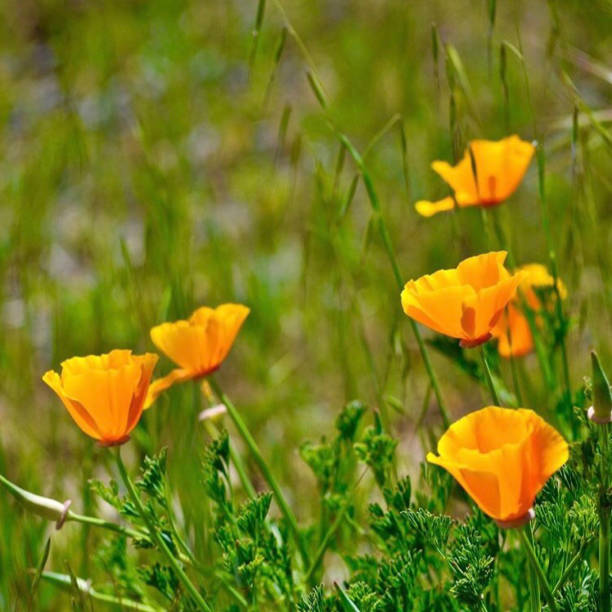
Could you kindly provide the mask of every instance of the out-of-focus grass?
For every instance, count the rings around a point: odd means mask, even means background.
[[[256,55],[249,69],[256,10],[254,2],[26,2],[7,0],[0,25],[0,321],[0,471],[29,489],[72,500],[80,511],[93,504],[83,483],[101,473],[107,455],[79,433],[55,397],[39,382],[42,373],[66,357],[124,347],[151,351],[148,329],[160,320],[185,316],[197,305],[235,300],[248,304],[253,311],[220,375],[280,479],[300,519],[307,521],[314,511],[309,493],[314,484],[298,455],[299,443],[325,434],[343,402],[356,396],[390,413],[404,471],[422,459],[414,426],[428,387],[423,367],[399,304],[399,297],[381,242],[368,228],[371,212],[361,182],[345,216],[338,218],[357,168],[348,157],[338,165],[339,145],[308,83],[305,62],[292,36],[287,36],[278,64],[275,59],[284,23],[273,0],[268,0]],[[575,385],[588,370],[587,349],[596,345],[605,363],[612,358],[610,339],[611,153],[605,119],[610,118],[612,9],[606,1],[499,2],[489,52],[487,2],[286,1],[283,7],[308,48],[329,103],[328,116],[362,151],[392,116],[401,114],[406,140],[406,177],[397,123],[368,150],[367,160],[406,280],[499,245],[495,232],[487,232],[479,210],[421,220],[412,209],[415,198],[445,196],[445,186],[428,167],[431,159],[453,159],[453,126],[456,151],[472,137],[498,138],[512,131],[538,141],[545,149],[551,232],[560,274],[568,286],[570,373]],[[143,418],[132,454],[169,445],[171,481],[182,493],[186,516],[203,548],[209,545],[197,464],[205,433],[195,422],[200,391],[189,388],[174,390]],[[0,609],[22,609],[30,602],[27,568],[35,566],[44,547],[47,526],[22,513],[4,494],[0,498]],[[505,226],[516,263],[548,261],[535,162],[512,200],[493,212]],[[96,535],[71,524],[52,538],[51,565],[63,573],[67,561],[77,574],[89,576]],[[454,417],[489,402],[449,360],[431,351],[447,402]],[[41,586],[39,609],[65,609],[67,599]],[[444,44],[452,45],[463,68],[464,84],[444,57]],[[509,103],[505,106],[499,51],[504,40]],[[449,70],[455,79],[455,122],[449,118]],[[577,103],[580,110],[578,136],[572,140],[572,116]],[[385,395],[398,399],[401,413],[380,404]],[[432,23],[440,43],[437,67],[432,53]],[[525,369],[538,376],[535,356],[529,356]],[[564,70],[577,88],[579,99],[561,75]],[[594,127],[589,108],[605,120]],[[439,423],[432,400],[430,422]]]

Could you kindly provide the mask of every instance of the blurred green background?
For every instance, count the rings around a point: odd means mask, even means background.
[[[75,509],[104,515],[108,508],[96,507],[84,483],[93,475],[106,479],[107,455],[76,428],[56,397],[40,382],[41,375],[70,356],[104,352],[117,347],[154,350],[147,331],[161,320],[185,317],[197,306],[240,300],[253,310],[218,378],[241,411],[304,524],[315,514],[314,481],[299,456],[299,444],[328,433],[341,405],[356,397],[389,414],[399,440],[400,471],[415,471],[424,455],[415,426],[427,391],[427,381],[383,247],[371,225],[371,210],[361,180],[343,216],[357,168],[341,150],[330,121],[364,153],[406,280],[501,246],[477,209],[421,219],[412,208],[415,199],[444,197],[447,188],[429,168],[432,159],[452,160],[471,137],[500,138],[512,132],[541,143],[546,157],[546,198],[560,275],[568,286],[570,372],[576,386],[588,371],[588,349],[595,346],[610,364],[612,147],[606,121],[612,121],[612,3],[607,1],[498,2],[494,26],[490,26],[490,2],[470,0],[281,0],[290,26],[273,0],[267,0],[260,33],[255,36],[257,3],[244,0],[71,1],[4,0],[0,25],[0,472],[30,490],[73,501]],[[184,515],[206,547],[206,511],[201,502],[199,453],[207,435],[195,417],[203,402],[196,385],[172,391],[145,415],[129,451],[134,457],[167,444],[172,484],[181,492]],[[0,496],[0,610],[31,609],[29,568],[37,565],[51,526],[25,513],[3,492]],[[496,211],[517,263],[549,262],[535,160],[517,192]],[[104,583],[104,571],[94,563],[97,535],[71,524],[53,536],[49,569],[66,572],[66,559],[77,574]],[[467,375],[432,348],[434,364],[453,418],[489,402]],[[36,605],[45,610],[68,609],[68,598],[44,585]],[[314,69],[330,106],[324,114],[309,84],[307,71]],[[305,59],[288,26],[295,28],[311,55],[311,67]],[[433,398],[425,422],[440,423]],[[529,356],[525,368],[537,376],[536,358]],[[580,130],[572,129],[575,108]],[[171,367],[162,360],[158,374]],[[252,465],[253,479],[264,486]]]

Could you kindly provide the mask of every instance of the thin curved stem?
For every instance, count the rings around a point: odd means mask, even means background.
[[[331,539],[339,527],[349,506],[349,504],[345,503],[336,517],[334,521],[325,534],[317,551],[315,557],[306,574],[305,581],[308,584],[321,562]]]
[[[484,345],[481,345],[481,355],[484,373],[493,401],[496,406],[501,406],[499,398],[494,382],[493,378],[486,356]]]
[[[75,578],[69,575],[52,572],[43,572],[40,578],[56,586],[61,589],[69,591],[73,589],[75,585],[78,590],[93,600],[113,605],[114,609],[131,610],[135,610],[141,612],[163,612],[162,608],[139,602],[133,601],[123,597],[118,597],[100,592],[91,586],[89,582],[81,578]]]
[[[234,466],[245,491],[250,499],[256,499],[257,494],[247,474],[246,469],[242,460],[232,444],[230,444],[229,453],[230,451],[230,458]],[[219,432],[212,422],[208,419],[204,419],[204,425],[211,437],[218,437]]]
[[[555,585],[552,590],[554,595],[565,583],[571,574],[574,568],[580,561],[583,557],[586,549],[591,540],[587,540],[589,541],[584,542],[576,554],[567,565],[562,575],[559,579]]]
[[[171,532],[173,536],[183,551],[184,556],[183,559],[186,559],[190,565],[196,569],[201,570],[201,565],[197,560],[185,540],[180,534],[176,525],[176,521],[172,507],[171,498],[171,493],[166,481],[165,492],[165,498],[167,514],[168,519]]]
[[[306,46],[290,21],[280,1],[274,0],[274,3],[281,14],[288,32],[294,39],[309,69],[307,74],[309,82],[322,109],[330,122],[330,126],[338,139],[344,145],[358,167],[361,174],[372,209],[376,227],[381,238],[398,287],[401,291],[404,285],[386,223],[382,214],[380,203],[367,168],[362,157],[345,134],[336,127],[329,117],[327,111],[327,102],[316,73],[314,62]],[[416,340],[439,407],[444,426],[448,427],[450,423],[449,414],[441,393],[437,377],[433,369],[427,348],[424,343],[416,322],[410,319],[412,331]]]
[[[394,277],[399,290],[403,289],[404,285],[391,240],[390,236],[374,186],[362,157],[349,140],[343,133],[337,131],[332,125],[340,140],[347,149],[360,170],[372,209],[375,216],[377,229],[383,242],[388,259],[391,265]],[[444,427],[447,428],[450,424],[449,414],[441,393],[437,377],[433,369],[430,357],[417,324],[413,319],[409,318],[411,328],[417,344],[439,407]]]
[[[146,537],[146,533],[128,528],[99,518],[75,513],[69,510],[65,521],[67,522],[72,521],[108,530],[133,538],[141,538]]]
[[[529,561],[531,567],[534,571],[536,575],[545,599],[551,612],[556,612],[557,608],[553,594],[543,570],[536,556],[535,551],[525,531],[529,526],[524,529],[519,529],[518,531],[524,551]]]
[[[160,550],[165,556],[178,578],[194,600],[199,609],[205,612],[212,612],[212,608],[207,604],[198,590],[188,577],[178,561],[172,553],[156,528],[142,502],[131,480],[128,475],[120,453],[120,447],[117,447],[115,456],[118,469],[121,477],[130,497],[146,526],[150,536],[155,542]]]
[[[243,420],[238,411],[229,398],[225,395],[216,381],[211,376],[208,380],[211,387],[218,398],[226,407],[228,412],[240,434],[251,452],[258,466],[267,482],[274,494],[277,502],[294,535],[303,564],[305,569],[310,566],[309,556],[307,551],[295,517],[284,496],[279,485],[262,455],[255,441]]]
[[[610,572],[610,515],[611,513],[610,502],[608,498],[609,466],[608,444],[609,428],[609,424],[599,426],[601,450],[601,469],[599,499],[600,531],[599,534],[599,571],[600,575],[599,584],[599,590],[600,608],[601,612],[610,612],[610,599],[611,599],[609,574]]]

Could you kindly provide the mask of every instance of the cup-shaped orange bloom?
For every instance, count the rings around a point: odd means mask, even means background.
[[[245,305],[228,303],[215,308],[203,307],[199,308],[187,319],[164,323],[153,328],[150,333],[153,343],[175,363],[180,366],[164,377],[152,382],[144,408],[150,407],[160,393],[176,383],[203,377],[217,370],[228,354],[239,331],[250,310]]]
[[[527,318],[520,308],[520,295],[524,298],[526,304],[536,315],[536,324],[541,323],[541,318],[537,316],[546,306],[536,294],[535,289],[554,288],[554,277],[550,275],[545,266],[535,263],[523,265],[518,270],[522,275],[518,293],[509,305],[505,314],[501,317],[492,331],[492,335],[498,339],[498,353],[505,358],[524,356],[532,351],[534,344],[532,332]],[[562,281],[557,278],[557,287],[562,300],[566,297],[567,291]]]
[[[109,353],[98,356],[74,357],[63,362],[61,374],[50,370],[44,374],[43,381],[55,391],[76,423],[82,431],[105,446],[117,445],[127,441],[131,432],[140,420],[153,371],[159,357],[155,354],[133,355],[130,350],[114,350]]]
[[[475,206],[492,206],[503,202],[516,190],[528,167],[535,150],[533,144],[522,140],[516,134],[498,141],[480,140],[472,140],[458,165],[452,166],[446,162],[437,160],[432,163],[431,168],[454,190],[454,197],[448,197],[436,202],[422,200],[414,204],[417,212],[426,217],[454,208],[455,204],[460,207]]]
[[[507,252],[501,251],[471,257],[461,262],[456,269],[442,270],[406,283],[401,295],[402,305],[405,313],[415,320],[438,332],[461,340],[461,345],[465,347],[476,346],[488,340],[505,307],[514,296],[521,277],[519,274],[512,275],[503,267]]]
[[[551,475],[568,460],[569,452],[567,443],[560,434],[533,411],[525,409],[512,409],[489,406],[465,416],[450,426],[440,439],[437,448],[438,456],[428,452],[427,461],[444,467],[461,485],[482,511],[499,522],[511,525],[528,516],[536,496]]]

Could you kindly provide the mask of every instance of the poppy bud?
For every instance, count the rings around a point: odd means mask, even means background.
[[[604,425],[612,422],[612,394],[610,385],[596,353],[592,350],[591,354],[592,370],[592,396],[593,404],[589,409],[587,414],[590,420],[595,423]]]
[[[63,503],[53,499],[34,494],[19,487],[0,475],[0,483],[28,510],[38,515],[47,520],[56,521],[56,528],[60,529],[67,518],[71,501],[69,500]]]

